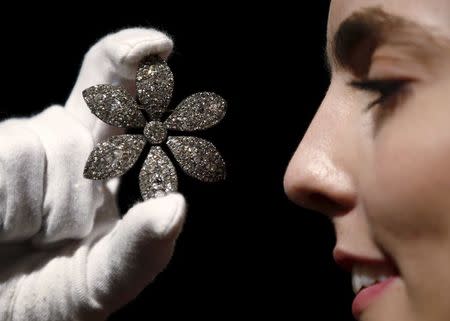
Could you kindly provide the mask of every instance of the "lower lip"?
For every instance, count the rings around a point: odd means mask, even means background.
[[[382,282],[375,284],[360,291],[356,296],[353,302],[352,307],[352,312],[354,317],[358,319],[359,317],[366,308],[394,281],[399,277],[394,276],[387,279]]]

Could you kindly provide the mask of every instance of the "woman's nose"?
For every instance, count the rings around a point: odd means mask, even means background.
[[[329,91],[300,144],[291,160],[285,175],[284,182],[285,192],[291,200],[301,206],[332,216],[341,215],[350,211],[355,206],[356,194],[350,169],[352,160],[351,131],[349,127],[349,116],[344,109],[328,104],[331,99]]]
[[[357,260],[362,259],[374,261],[379,261],[383,260],[383,255],[371,239],[369,226],[364,211],[364,207],[361,202],[362,196],[358,194],[357,185],[360,165],[363,161],[363,151],[358,147],[362,143],[358,125],[361,121],[359,113],[351,112],[356,109],[351,100],[343,99],[344,94],[331,86],[327,94],[290,162],[284,178],[284,185],[286,193],[290,199],[299,205],[325,214],[333,219],[336,235],[336,243],[334,253],[335,262],[349,270]]]
[[[284,187],[287,195],[293,202],[303,207],[331,216],[343,215],[351,210],[355,203],[355,199],[350,178],[347,176],[345,172],[330,160],[328,156],[322,152],[316,151],[309,151],[301,145],[292,159],[286,172],[284,182]]]

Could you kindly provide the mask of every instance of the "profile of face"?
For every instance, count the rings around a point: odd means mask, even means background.
[[[335,227],[337,241],[333,254],[337,263],[352,272],[352,283],[356,295],[351,309],[356,318],[362,321],[435,321],[450,320],[450,0],[331,0],[327,37],[327,54],[331,75],[331,83],[324,99],[290,163],[285,176],[285,190],[291,200],[302,206],[325,214],[331,218]]]

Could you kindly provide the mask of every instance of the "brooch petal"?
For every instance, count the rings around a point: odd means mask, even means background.
[[[208,182],[215,182],[225,179],[225,162],[216,148],[211,142],[197,137],[189,136],[172,136],[168,138],[167,144],[176,159],[185,173],[201,181]]]
[[[143,105],[142,107],[151,115],[153,119],[158,119],[161,114],[165,111],[170,102],[172,95],[174,84],[174,78],[172,73],[166,62],[158,56],[150,56],[139,65],[136,77],[136,83],[137,95],[139,103]]]
[[[192,131],[208,129],[221,121],[226,113],[226,102],[222,97],[214,93],[208,92],[200,92],[190,96],[182,101],[168,118],[165,122],[166,125],[169,129],[181,131]]]
[[[89,156],[84,171],[84,176],[85,178],[98,180],[111,178],[123,175],[126,171],[132,167],[139,157],[146,143],[146,138],[142,135],[119,135],[117,136],[113,136],[105,141],[98,143]]]
[[[178,180],[175,169],[172,163],[160,146],[152,146],[139,175],[139,184],[142,196],[144,200],[165,195],[166,193],[177,191]]]
[[[145,119],[134,100],[123,88],[107,84],[90,87],[83,91],[83,96],[92,113],[104,122],[113,126],[124,128],[129,127],[144,127],[146,122]]]

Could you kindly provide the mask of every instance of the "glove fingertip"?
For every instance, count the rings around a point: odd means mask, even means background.
[[[134,223],[139,225],[138,229],[143,229],[145,234],[144,237],[149,237],[153,239],[169,239],[176,238],[181,231],[185,216],[186,208],[186,202],[184,197],[178,193],[172,193],[162,197],[148,200],[134,206],[126,215],[124,219],[126,220],[127,216],[134,221]]]

